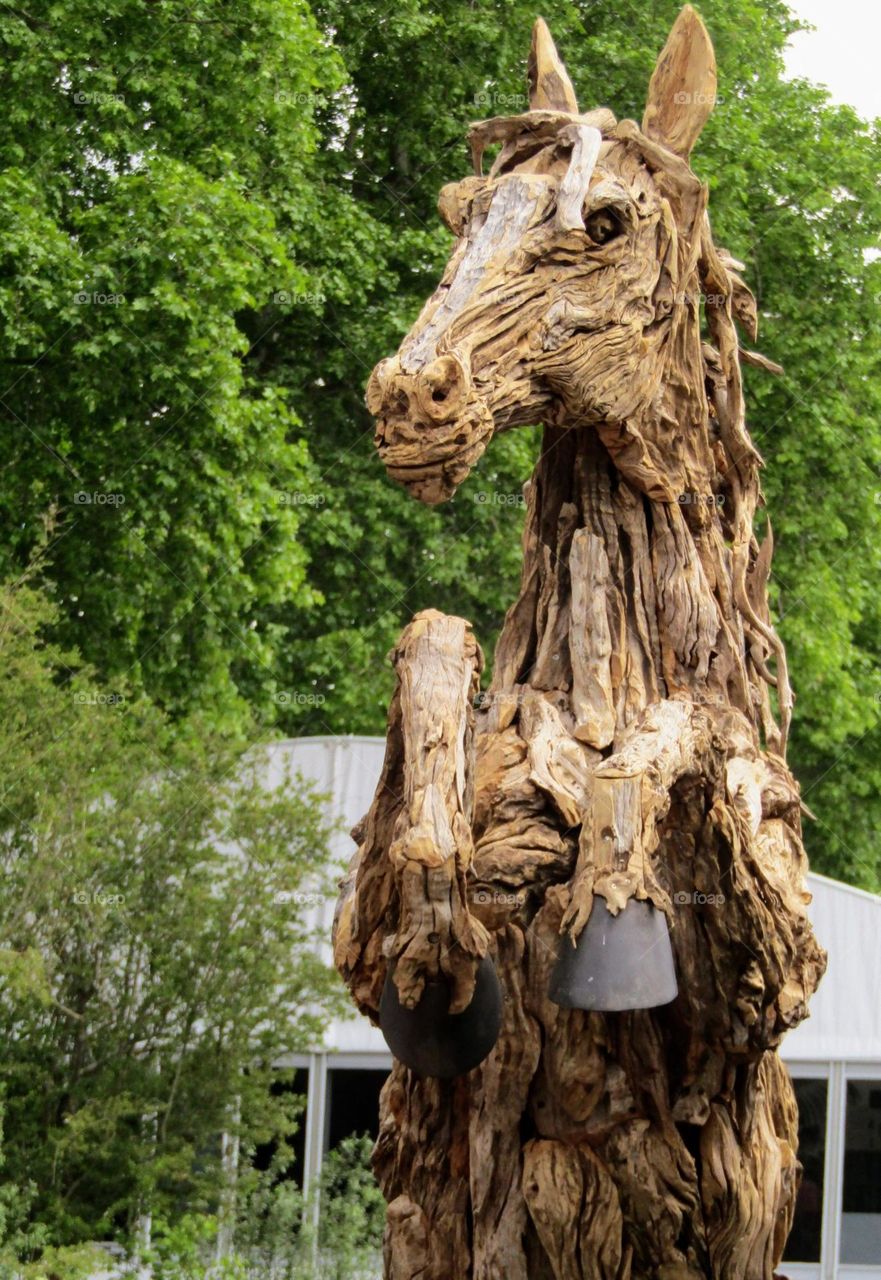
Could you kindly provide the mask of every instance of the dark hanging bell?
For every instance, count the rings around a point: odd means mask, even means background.
[[[412,1010],[401,1004],[393,978],[393,966],[389,967],[380,1001],[379,1016],[381,1030],[393,1055],[420,1077],[450,1079],[472,1070],[489,1054],[496,1042],[501,1028],[503,1001],[501,986],[492,960],[486,955],[478,966],[474,993],[470,1003],[461,1013],[449,1014],[451,984],[445,977],[426,982],[421,999]]]
[[[597,895],[586,925],[574,944],[568,935],[561,938],[557,961],[552,974],[549,993],[550,999],[562,1007],[600,1011],[620,1011],[651,1008],[669,1003],[676,997],[678,990],[671,942],[665,915],[649,902],[631,898],[616,916],[609,911],[605,899]]]

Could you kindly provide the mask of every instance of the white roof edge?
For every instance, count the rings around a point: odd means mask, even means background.
[[[272,750],[295,745],[316,745],[341,742],[358,742],[376,744],[385,744],[387,738],[378,736],[351,734],[329,734],[270,740],[265,743],[255,744]]]
[[[817,881],[833,890],[845,892],[871,902],[877,906],[881,906],[881,895],[810,870],[807,874],[808,882]]]

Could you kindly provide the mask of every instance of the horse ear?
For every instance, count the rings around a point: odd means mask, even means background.
[[[642,130],[645,135],[687,159],[715,103],[716,91],[716,67],[714,51],[709,35],[701,19],[690,4],[686,4],[679,14],[656,64],[650,83]]]
[[[530,110],[549,109],[578,114],[578,104],[572,84],[557,51],[547,25],[540,16],[534,23],[528,66],[529,96]]]

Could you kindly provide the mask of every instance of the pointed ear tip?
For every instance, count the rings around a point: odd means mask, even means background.
[[[680,11],[673,26],[683,25],[687,25],[694,29],[697,33],[704,36],[709,43],[710,41],[709,33],[703,19],[697,9],[691,3],[686,3]]]
[[[708,67],[715,74],[716,65],[715,50],[708,30],[699,12],[690,3],[686,3],[680,11],[670,31],[670,39],[684,38],[694,53],[702,46]]]

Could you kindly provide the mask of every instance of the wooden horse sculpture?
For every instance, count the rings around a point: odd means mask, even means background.
[[[481,651],[466,621],[426,610],[407,626],[393,655],[397,676],[384,767],[336,913],[335,960],[360,1010],[376,1021],[387,980],[405,1011],[445,982],[451,1017],[469,1010],[478,974],[492,961],[504,992],[500,1036],[480,1065],[452,1079],[425,1078],[397,1061],[383,1092],[374,1169],[389,1203],[385,1247],[386,1280],[769,1280],[784,1249],[800,1175],[794,1094],[777,1052],[782,1035],[801,1020],[826,962],[807,921],[798,788],[784,761],[791,702],[784,651],[770,621],[766,587],[773,548],[753,534],[760,459],[745,429],[739,362],[771,363],[739,346],[736,325],[754,340],[757,309],[734,261],[712,243],[704,188],[689,167],[689,153],[714,103],[716,64],[702,21],[686,6],[657,62],[641,127],[602,108],[583,115],[544,22],[536,22],[529,65],[530,111],[475,124],[470,131],[475,173],[441,191],[440,214],[458,239],[444,278],[395,356],[378,364],[366,390],[380,454],[391,475],[427,504],[449,499],[498,431],[543,421],[545,442],[527,491],[521,591],[503,624],[489,690],[478,699]],[[675,959],[677,998],[570,1007],[550,996],[555,968],[597,921],[643,910],[662,926],[657,952],[637,956],[650,986],[665,959]],[[484,148],[501,145],[489,174],[482,174]]]

